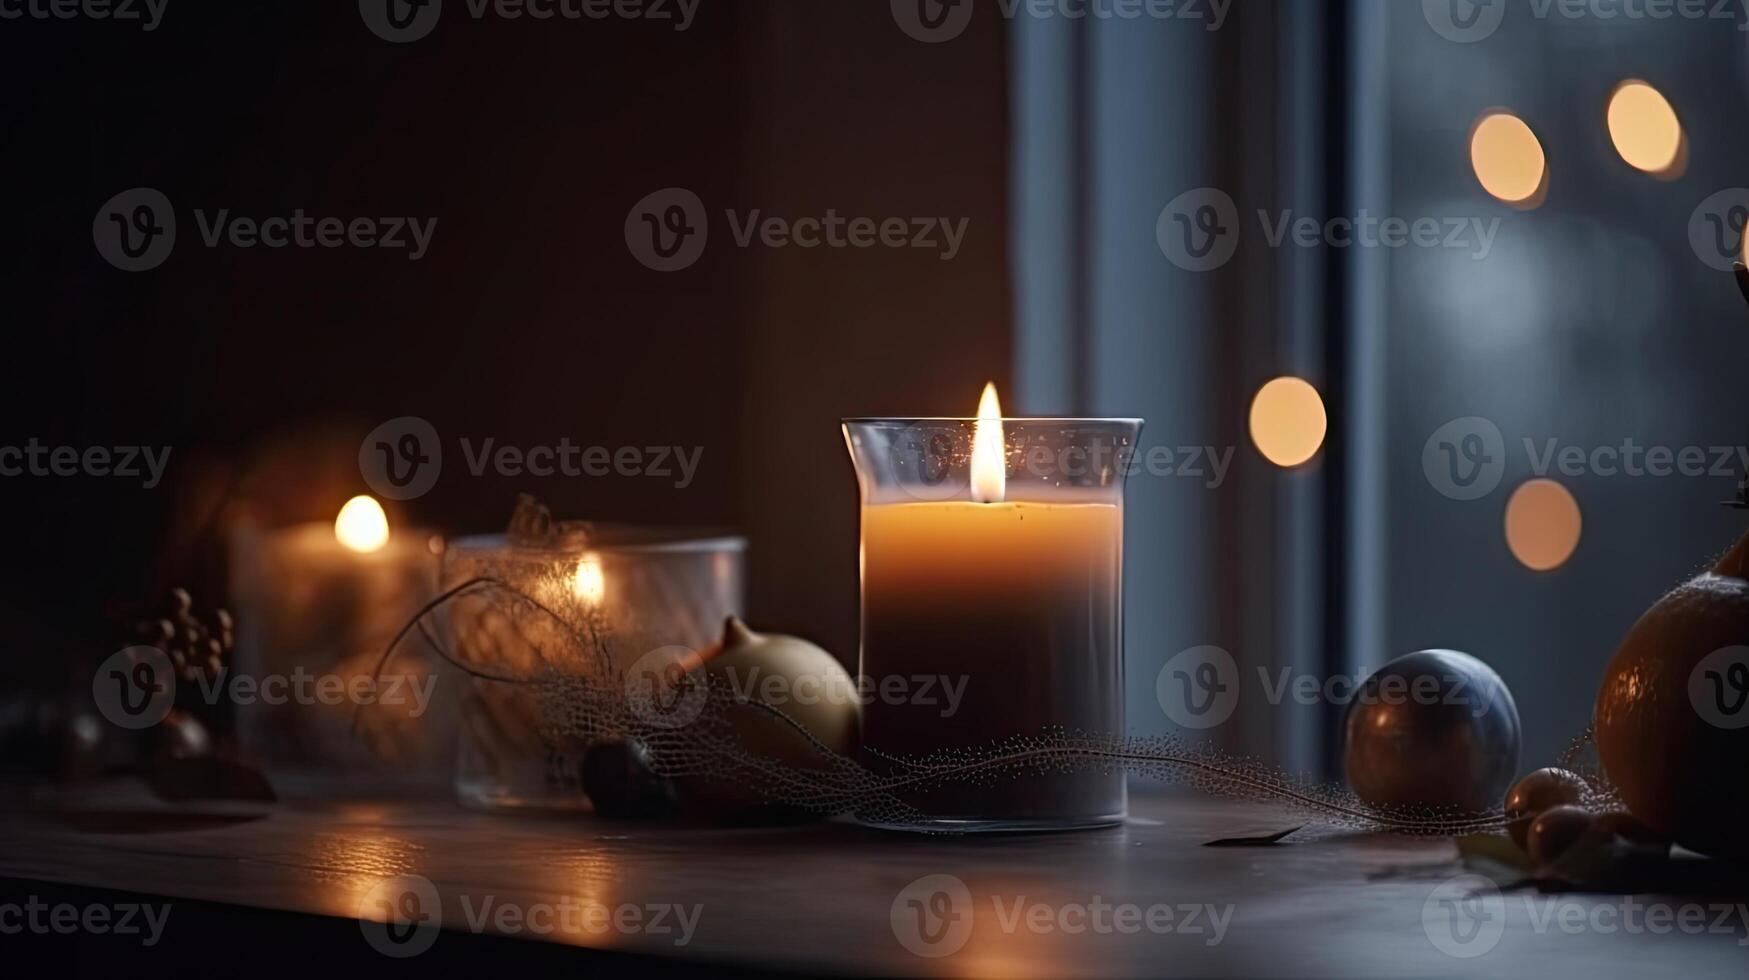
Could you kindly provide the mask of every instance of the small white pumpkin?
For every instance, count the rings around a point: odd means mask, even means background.
[[[805,736],[759,705],[774,709],[798,725],[835,756],[849,755],[854,749],[860,717],[860,700],[857,686],[836,658],[819,646],[794,636],[755,633],[736,617],[726,619],[722,641],[699,655],[710,684],[748,703],[731,706],[727,714],[741,749],[798,769],[823,769],[834,761]],[[804,814],[792,808],[775,806],[753,781],[692,777],[682,780],[684,798],[712,818],[734,820],[796,819]]]

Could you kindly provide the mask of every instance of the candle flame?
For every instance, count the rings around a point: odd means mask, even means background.
[[[994,381],[986,384],[980,399],[974,430],[970,465],[971,471],[970,489],[973,500],[979,502],[1001,502],[1005,496],[1005,449],[1001,410]]]
[[[359,495],[348,500],[339,511],[334,524],[334,532],[337,539],[346,548],[359,553],[367,553],[379,550],[388,542],[390,534],[386,515],[381,505],[369,495]]]
[[[573,589],[577,597],[587,604],[592,606],[600,603],[605,593],[605,578],[599,558],[593,555],[584,555],[577,563],[573,576]]]

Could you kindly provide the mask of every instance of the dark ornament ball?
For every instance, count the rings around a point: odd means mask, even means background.
[[[616,739],[592,744],[585,751],[581,765],[581,776],[584,789],[598,814],[613,818],[647,819],[673,816],[679,809],[678,793],[674,782],[653,772],[647,749],[636,739]]]
[[[1345,766],[1348,783],[1365,802],[1386,808],[1435,808],[1473,813],[1497,812],[1518,770],[1522,728],[1515,702],[1503,681],[1489,666],[1472,656],[1453,650],[1424,650],[1397,658],[1377,670],[1360,688],[1348,712],[1345,733]]]

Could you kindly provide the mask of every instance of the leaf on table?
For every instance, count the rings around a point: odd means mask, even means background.
[[[1508,836],[1492,834],[1476,834],[1461,837],[1456,840],[1459,855],[1465,865],[1473,867],[1479,863],[1486,862],[1494,864],[1509,871],[1527,874],[1535,870],[1534,861]]]
[[[1670,852],[1667,848],[1634,841],[1615,835],[1581,840],[1559,858],[1539,876],[1543,891],[1572,891],[1614,893],[1660,892],[1740,898],[1749,893],[1749,862],[1739,862]]]
[[[234,761],[213,757],[164,760],[152,766],[147,774],[148,785],[157,796],[171,802],[207,799],[239,800],[257,802],[277,802],[277,795],[265,776],[257,769]]]
[[[1262,836],[1238,837],[1224,838],[1207,842],[1202,846],[1209,847],[1265,847],[1278,845],[1286,838],[1301,829],[1305,825],[1300,825],[1273,834]]]
[[[1581,889],[1592,887],[1614,888],[1631,871],[1628,860],[1636,851],[1627,841],[1614,835],[1600,837],[1588,835],[1568,848],[1546,870],[1547,887],[1566,886]]]

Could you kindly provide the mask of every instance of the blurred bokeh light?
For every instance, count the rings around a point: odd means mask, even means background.
[[[1581,511],[1573,495],[1562,485],[1554,480],[1539,478],[1526,481],[1515,490],[1507,504],[1505,519],[1505,532],[1508,546],[1515,557],[1526,567],[1536,571],[1549,571],[1560,567],[1572,556],[1580,540],[1582,525]]]
[[[1482,117],[1473,128],[1470,144],[1471,162],[1478,181],[1489,194],[1505,202],[1524,207],[1533,207],[1541,201],[1547,177],[1546,159],[1540,142],[1524,120],[1508,112],[1496,111]]]
[[[1608,129],[1613,145],[1624,161],[1637,169],[1659,176],[1674,176],[1680,173],[1683,153],[1684,133],[1673,107],[1657,89],[1642,80],[1630,79],[1621,83],[1611,96],[1606,113]]]
[[[1256,447],[1271,462],[1283,467],[1297,466],[1309,460],[1322,445],[1327,429],[1327,417],[1323,401],[1314,387],[1303,379],[1289,376],[1274,379],[1262,386],[1253,400],[1250,415],[1250,431]]]

